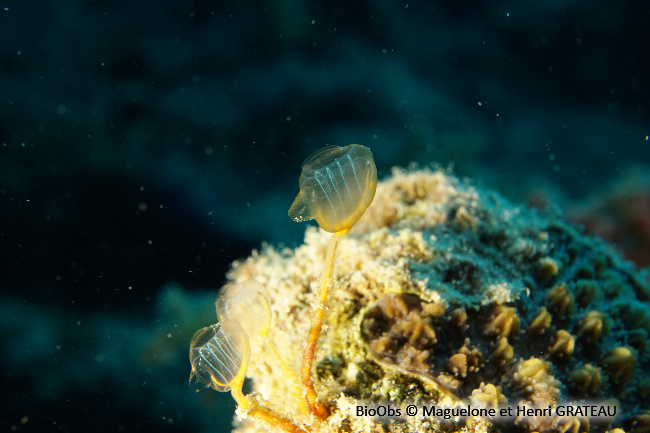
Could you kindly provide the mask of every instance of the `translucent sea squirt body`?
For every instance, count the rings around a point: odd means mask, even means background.
[[[243,282],[230,284],[223,287],[220,294],[215,304],[217,315],[220,322],[229,319],[238,321],[250,337],[260,336],[265,338],[268,333],[271,322],[271,313],[268,302],[264,294],[265,290],[261,284],[252,278]]]
[[[250,355],[250,347],[247,333],[237,321],[231,320],[225,320],[214,325],[203,328],[195,333],[191,342],[189,355],[192,368],[190,380],[194,377],[201,383],[218,391],[225,392],[234,389],[240,392],[245,376]]]
[[[306,159],[302,166],[302,172],[299,180],[300,190],[289,211],[289,215],[293,220],[298,222],[315,219],[323,230],[333,233],[350,228],[363,214],[374,198],[377,182],[377,171],[371,151],[366,147],[356,144],[352,144],[346,147],[328,146],[319,150]]]

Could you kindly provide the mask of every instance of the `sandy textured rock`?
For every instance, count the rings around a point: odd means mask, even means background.
[[[397,432],[486,430],[515,427],[522,431],[587,431],[591,423],[581,418],[519,419],[493,425],[489,420],[474,418],[468,422],[445,422],[433,417],[413,416],[384,419],[356,415],[356,406],[388,405],[401,409],[407,404],[459,407],[478,401],[487,407],[499,404],[554,404],[576,401],[585,395],[618,399],[629,419],[642,420],[648,403],[637,400],[628,384],[648,382],[650,369],[644,339],[633,333],[650,327],[646,308],[649,297],[648,277],[622,261],[600,240],[585,236],[556,215],[540,213],[508,202],[500,194],[473,186],[442,171],[394,171],[391,177],[380,183],[373,203],[348,236],[339,241],[325,327],[316,355],[315,384],[319,397],[333,412],[323,424],[301,414],[291,380],[264,345],[254,345],[248,373],[254,391],[291,418],[314,431],[393,431]],[[304,244],[294,250],[268,247],[234,263],[228,277],[232,282],[254,278],[266,287],[274,319],[269,335],[297,377],[320,276],[323,258],[330,234],[313,227],[306,229]],[[264,431],[262,427],[247,419],[237,431]],[[622,420],[609,429],[626,426]]]

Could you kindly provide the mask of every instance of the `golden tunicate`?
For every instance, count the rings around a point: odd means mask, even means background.
[[[251,399],[244,395],[242,388],[251,354],[249,344],[248,335],[237,320],[225,319],[216,324],[201,329],[195,333],[191,340],[189,356],[192,368],[190,379],[195,378],[201,383],[218,391],[225,392],[230,390],[240,409],[246,416],[257,420],[269,427],[290,433],[308,433],[290,419],[268,407],[266,402],[259,397]]]
[[[231,320],[225,320],[219,323],[201,329],[195,333],[191,340],[189,356],[192,368],[190,379],[195,378],[201,383],[218,391],[225,392],[231,390],[236,401],[242,406],[246,407],[247,403],[241,390],[250,356],[250,347],[247,333],[237,321]]]
[[[271,312],[267,298],[265,294],[266,290],[262,284],[252,278],[239,283],[230,284],[223,287],[215,304],[218,318],[220,322],[231,319],[237,321],[254,341],[260,342],[272,352],[279,363],[287,380],[294,383],[294,392],[296,397],[300,398],[301,392],[295,376],[286,361],[281,357],[277,348],[268,335],[272,320]],[[306,407],[302,407],[303,412],[306,413]]]
[[[377,184],[377,172],[372,154],[368,148],[357,144],[352,144],[342,148],[334,145],[323,148],[314,153],[305,160],[302,166],[303,170],[299,180],[300,190],[289,211],[289,215],[293,220],[298,222],[315,219],[323,230],[334,233],[350,228],[362,215],[373,200]]]
[[[271,311],[266,297],[264,294],[265,289],[260,283],[253,279],[250,279],[243,282],[234,284],[230,284],[223,287],[215,304],[217,315],[220,321],[228,319],[237,320],[250,336],[257,336],[266,337],[271,323]]]
[[[328,245],[321,277],[320,302],[315,306],[312,318],[312,324],[303,355],[301,375],[305,396],[310,409],[319,419],[326,419],[330,410],[318,399],[312,376],[312,369],[316,348],[322,329],[328,295],[333,273],[336,247],[340,238],[344,237],[363,214],[374,199],[377,185],[377,172],[372,154],[368,148],[357,144],[353,144],[342,148],[335,146],[328,146],[315,152],[303,162],[301,175],[299,181],[300,190],[289,211],[289,216],[295,221],[300,222],[315,219],[323,230],[334,233]]]

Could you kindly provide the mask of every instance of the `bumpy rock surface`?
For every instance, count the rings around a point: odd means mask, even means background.
[[[547,215],[510,203],[495,192],[482,190],[443,172],[394,170],[392,177],[379,184],[374,202],[349,235],[339,243],[326,323],[316,357],[316,389],[322,401],[333,410],[329,419],[321,425],[301,414],[296,388],[286,384],[292,380],[264,344],[255,344],[248,373],[254,391],[297,422],[317,431],[392,431],[409,432],[446,430],[585,431],[596,428],[583,418],[517,418],[495,423],[477,419],[448,423],[435,418],[418,416],[384,419],[356,416],[356,405],[419,405],[496,407],[500,405],[534,404],[545,407],[563,402],[617,399],[625,415],[610,426],[600,426],[600,431],[621,427],[627,431],[648,427],[645,398],[650,391],[650,362],[646,345],[650,328],[648,271],[639,273],[630,265],[622,262],[609,246],[583,234],[556,215]],[[268,246],[244,260],[235,262],[228,278],[237,282],[254,277],[266,287],[274,317],[269,335],[297,376],[320,276],[325,249],[331,235],[312,227],[306,230],[305,244],[294,250],[279,250]],[[238,426],[237,431],[264,431],[249,419]]]

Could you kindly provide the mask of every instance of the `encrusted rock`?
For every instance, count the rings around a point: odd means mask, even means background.
[[[314,385],[319,399],[332,413],[323,424],[304,414],[293,387],[279,368],[276,356],[264,344],[254,347],[247,375],[255,393],[286,411],[286,416],[312,432],[376,431],[468,433],[479,424],[483,430],[525,433],[580,433],[590,428],[586,419],[551,417],[543,420],[526,417],[497,424],[453,422],[443,424],[437,419],[402,418],[387,420],[355,416],[358,405],[430,404],[446,408],[470,404],[482,407],[496,407],[508,396],[508,405],[525,404],[542,408],[578,400],[618,398],[623,413],[630,415],[628,425],[617,419],[611,427],[591,427],[593,432],[625,427],[644,433],[650,386],[650,355],[646,347],[650,328],[648,305],[650,277],[620,260],[609,246],[564,222],[559,216],[514,205],[493,192],[485,191],[442,172],[395,170],[390,178],[378,184],[374,202],[345,238],[339,241],[323,329],[315,351]],[[269,335],[292,372],[299,372],[307,333],[318,296],[323,260],[331,235],[312,227],[305,232],[305,243],[294,250],[267,246],[247,259],[235,262],[228,276],[232,283],[254,278],[266,287],[274,321]],[[264,427],[243,423],[236,429],[241,433],[262,432]]]

